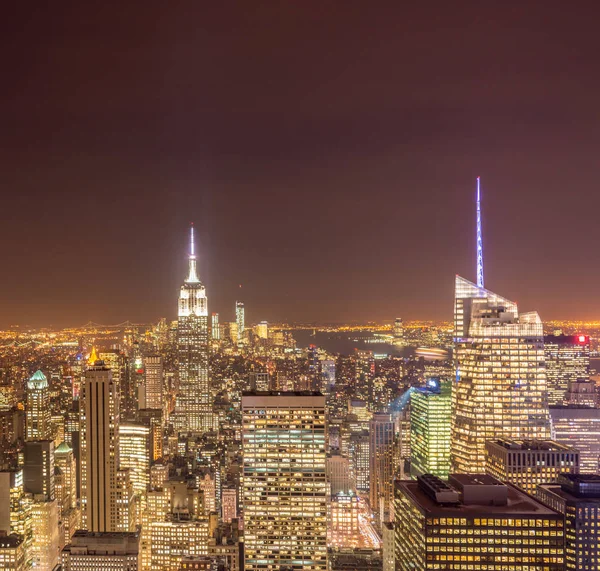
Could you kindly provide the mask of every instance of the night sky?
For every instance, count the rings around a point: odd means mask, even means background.
[[[454,274],[475,280],[474,177],[482,176],[486,287],[519,302],[521,310],[538,310],[543,318],[600,318],[600,231],[600,48],[593,2],[412,2],[338,2],[232,2],[16,3],[1,16],[0,163],[2,198],[1,220],[0,325],[56,326],[175,318],[178,288],[185,275],[188,224],[193,220],[197,229],[200,275],[207,288],[210,310],[231,321],[236,298],[245,301],[248,321],[321,321],[407,319],[451,319]]]

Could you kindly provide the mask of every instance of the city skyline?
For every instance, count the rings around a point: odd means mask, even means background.
[[[454,273],[474,278],[473,180],[482,176],[487,281],[491,288],[539,311],[543,319],[600,317],[593,284],[600,276],[594,227],[600,198],[595,191],[598,118],[595,110],[598,92],[589,19],[565,12],[558,3],[545,3],[543,14],[532,4],[498,10],[478,3],[439,7],[433,15],[423,7],[385,6],[376,12],[350,1],[342,14],[332,5],[241,7],[232,13],[219,6],[162,12],[160,3],[148,2],[143,13],[123,10],[115,22],[110,10],[88,6],[34,11],[13,5],[4,39],[10,59],[2,98],[6,126],[1,136],[6,218],[0,226],[5,277],[0,285],[0,325],[61,326],[88,322],[149,322],[174,313],[172,299],[184,262],[181,245],[187,224],[194,219],[198,230],[200,266],[214,311],[221,313],[238,297],[246,303],[249,320],[288,321],[336,321],[405,318],[449,319]],[[100,283],[95,278],[95,265],[109,268]]]

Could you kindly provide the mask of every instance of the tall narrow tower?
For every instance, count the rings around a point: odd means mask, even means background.
[[[190,229],[190,246],[188,275],[180,289],[178,312],[177,346],[179,386],[173,418],[174,429],[178,431],[203,433],[214,429],[214,421],[212,397],[209,380],[208,337],[208,311],[205,287],[198,278],[194,239],[194,230],[193,225]]]
[[[484,288],[483,252],[482,231],[481,199],[480,188],[480,177],[477,177],[476,205],[477,225],[476,237],[477,263],[477,286],[480,288]]]
[[[39,369],[27,382],[27,400],[26,423],[26,436],[27,440],[43,440],[51,438],[50,414],[50,403],[49,386],[46,377]]]

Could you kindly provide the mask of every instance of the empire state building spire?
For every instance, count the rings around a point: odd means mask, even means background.
[[[199,283],[200,281],[197,275],[196,258],[195,254],[194,233],[193,222],[190,227],[190,245],[189,262],[189,266],[188,275],[185,281],[187,283]]]

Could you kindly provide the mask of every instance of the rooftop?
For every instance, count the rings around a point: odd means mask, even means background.
[[[552,440],[521,440],[500,439],[493,441],[489,441],[490,446],[496,445],[509,450],[519,450],[524,451],[528,450],[545,451],[558,451],[562,452],[567,451],[572,451],[569,447]]]

